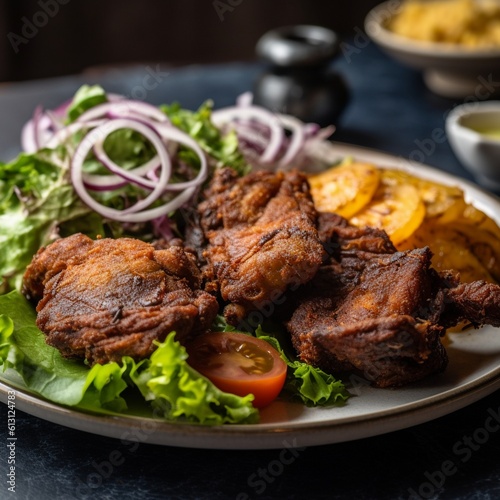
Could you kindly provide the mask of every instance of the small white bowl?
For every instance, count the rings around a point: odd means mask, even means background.
[[[475,177],[478,183],[488,189],[500,191],[500,138],[492,138],[479,131],[487,129],[500,131],[500,101],[490,101],[488,102],[477,102],[464,104],[456,107],[448,114],[446,121],[446,132],[452,149],[460,161]]]
[[[477,49],[453,44],[430,42],[415,40],[394,33],[387,28],[388,21],[399,11],[402,3],[392,0],[380,4],[371,10],[365,18],[365,30],[369,37],[383,50],[395,59],[409,66],[422,70],[425,83],[434,92],[440,95],[451,98],[463,98],[481,93],[480,99],[485,99],[484,93],[488,93],[488,99],[500,91],[500,48]]]

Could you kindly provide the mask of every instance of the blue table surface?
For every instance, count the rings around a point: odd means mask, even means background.
[[[145,442],[133,447],[116,440],[66,428],[17,411],[16,494],[7,491],[7,407],[0,404],[1,467],[0,498],[35,499],[164,499],[286,498],[291,499],[398,499],[411,498],[456,499],[500,499],[500,432],[489,431],[486,439],[467,441],[484,426],[490,411],[499,412],[499,391],[461,410],[421,425],[388,434],[345,443],[306,448],[291,462],[270,475],[270,466],[279,459],[280,450],[234,451],[187,449],[152,445]],[[333,67],[345,77],[351,91],[351,102],[337,124],[336,140],[379,149],[409,159],[418,160],[464,178],[472,179],[455,158],[443,135],[445,115],[458,102],[437,97],[426,89],[419,74],[392,61],[371,44],[339,56]],[[207,99],[213,99],[216,108],[231,105],[240,93],[249,90],[262,68],[256,62],[213,66],[192,66],[156,72],[158,86],[148,84],[151,90],[144,90],[144,75],[157,71],[154,64],[61,78],[0,86],[0,158],[7,160],[19,151],[19,130],[38,103],[50,108],[70,96],[82,83],[99,83],[110,91],[144,99],[155,104],[178,101],[186,108],[196,108]],[[117,450],[123,460],[111,469],[104,465]],[[459,443],[467,443],[468,454],[458,458],[454,451]],[[443,472],[450,460],[457,464],[452,473]]]

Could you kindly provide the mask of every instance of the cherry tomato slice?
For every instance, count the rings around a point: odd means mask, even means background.
[[[189,356],[187,361],[194,368],[214,383],[220,390],[242,396],[253,394],[255,398],[252,404],[259,409],[268,405],[278,396],[285,382],[287,366],[275,349],[265,341],[246,334],[234,332],[214,332],[203,334],[196,338],[185,347]]]

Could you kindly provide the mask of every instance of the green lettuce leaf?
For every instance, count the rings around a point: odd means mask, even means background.
[[[130,129],[120,129],[110,134],[106,139],[104,143],[104,148],[108,156],[116,163],[125,169],[130,169],[135,168],[146,163],[154,157],[156,152],[152,145],[139,133]]]
[[[212,158],[216,161],[216,167],[228,166],[236,170],[238,174],[243,175],[249,172],[251,167],[246,161],[239,150],[238,140],[235,132],[231,132],[223,135],[220,131],[211,121],[212,106],[211,102],[206,102],[196,111],[192,111],[181,108],[180,104],[163,105],[159,107],[168,117],[173,125],[187,133],[196,140],[202,149]],[[197,164],[198,160],[195,154],[190,150],[182,147],[178,157],[190,164]]]
[[[164,343],[159,343],[157,349],[150,358],[137,363],[129,357],[125,357],[122,364],[111,362],[104,365],[95,365],[91,368],[79,361],[63,358],[58,350],[46,344],[44,335],[36,326],[36,314],[30,303],[17,290],[0,297],[0,368],[10,381],[13,376],[19,377],[27,389],[53,402],[98,413],[128,413],[171,420],[179,420],[210,425],[229,423],[256,423],[259,417],[258,412],[252,405],[253,396],[241,397],[222,392],[188,365],[186,351],[174,338],[175,333],[171,333]],[[136,411],[138,394],[142,400],[142,407]]]
[[[81,201],[75,192],[69,180],[69,173],[64,153],[58,150],[42,150],[33,154],[22,154],[10,163],[0,163],[0,246],[3,250],[0,254],[0,293],[20,288],[23,272],[38,249],[53,240],[63,224],[68,223],[76,230],[74,222],[83,218],[92,213]],[[86,233],[94,237],[103,232],[102,219],[93,217],[90,221],[85,221]]]
[[[101,87],[97,85],[91,86],[87,85],[83,85],[75,94],[67,111],[68,123],[70,123],[74,121],[87,110],[93,107],[108,101],[106,93]]]

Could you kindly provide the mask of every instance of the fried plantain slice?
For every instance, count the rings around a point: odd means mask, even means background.
[[[425,216],[425,206],[416,187],[407,183],[404,178],[396,176],[389,170],[381,170],[379,185],[371,201],[353,217],[349,219],[352,224],[358,227],[370,226],[385,230],[395,245],[410,237],[423,221]]]
[[[489,271],[478,258],[473,250],[472,246],[473,242],[468,235],[463,232],[458,228],[451,226],[445,226],[433,220],[425,220],[417,230],[408,239],[397,246],[398,250],[409,250],[415,248],[429,247],[433,253],[432,262],[432,266],[438,271],[454,270],[459,272],[461,281],[466,282],[481,280],[495,283],[495,280]]]
[[[308,178],[315,206],[320,211],[336,213],[346,218],[352,217],[370,202],[379,185],[380,174],[378,169],[371,164],[358,162],[346,163],[333,167],[321,173],[313,175]]]

